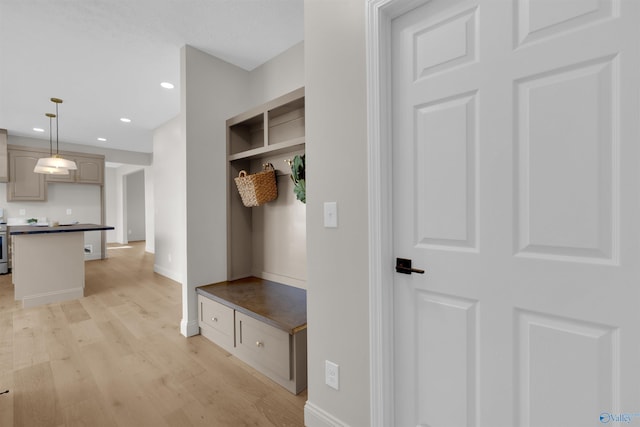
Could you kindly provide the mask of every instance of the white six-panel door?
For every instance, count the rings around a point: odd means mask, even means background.
[[[618,425],[613,417],[626,414],[639,426],[640,422],[640,0],[433,0],[393,20],[391,37],[394,257],[410,258],[426,274],[394,274],[394,306],[395,426],[577,426]]]

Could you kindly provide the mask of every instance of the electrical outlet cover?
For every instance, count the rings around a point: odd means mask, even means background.
[[[336,364],[327,360],[325,362],[325,381],[328,386],[335,389],[335,390],[339,390],[339,365]]]

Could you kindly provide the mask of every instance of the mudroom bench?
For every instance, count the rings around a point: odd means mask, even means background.
[[[265,375],[296,395],[307,387],[306,307],[306,290],[254,277],[248,278],[223,282],[197,287],[200,333],[204,336]]]

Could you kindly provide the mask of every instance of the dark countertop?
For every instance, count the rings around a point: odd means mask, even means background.
[[[253,277],[231,281],[227,281],[196,288],[197,293],[261,321],[291,334],[295,333],[306,328],[307,317],[306,312],[306,290]]]
[[[20,226],[8,226],[9,234],[12,235],[39,234],[73,232],[97,231],[104,230],[114,230],[113,226],[100,225],[94,224],[74,224],[72,225],[61,225],[52,227],[46,226],[18,225]]]

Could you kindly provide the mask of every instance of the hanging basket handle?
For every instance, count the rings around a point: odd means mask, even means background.
[[[247,176],[247,172],[244,170],[242,170],[240,171],[238,176],[240,177],[244,177]]]

